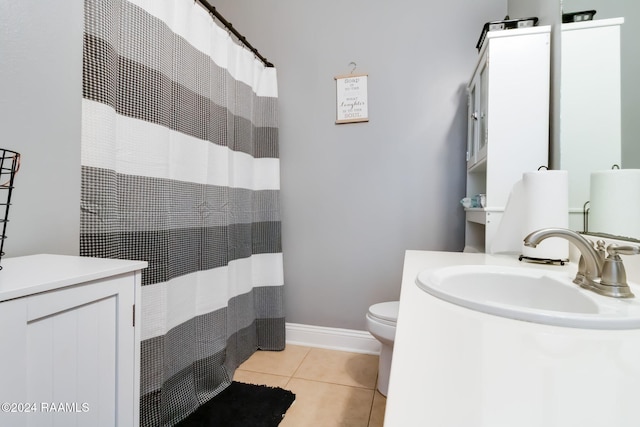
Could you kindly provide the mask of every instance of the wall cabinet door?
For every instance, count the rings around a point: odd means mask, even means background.
[[[473,80],[468,89],[468,125],[467,148],[466,160],[468,168],[475,164],[476,154],[478,143],[479,119],[479,107],[478,103],[479,95],[479,88]]]
[[[489,92],[488,87],[488,62],[486,54],[482,59],[477,72],[474,75],[468,87],[468,110],[469,114],[468,127],[467,150],[467,167],[471,169],[486,158],[488,138],[488,96]]]
[[[0,306],[0,337],[4,348],[0,355],[0,402],[7,402],[15,406],[2,408],[0,415],[0,426],[133,426],[137,417],[136,366],[136,339],[133,322],[136,277],[134,272],[48,292],[41,293],[3,302]]]
[[[479,124],[478,145],[476,162],[480,161],[486,158],[488,141],[489,141],[488,127],[489,101],[489,63],[487,58],[485,58],[479,72],[478,78],[480,87],[479,108]]]

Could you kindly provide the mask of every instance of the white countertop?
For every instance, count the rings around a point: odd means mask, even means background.
[[[429,393],[439,392],[432,387],[428,389],[425,385],[432,383],[426,358],[432,361],[437,359],[424,356],[437,351],[425,336],[423,326],[433,323],[434,316],[429,316],[429,307],[434,307],[434,299],[441,302],[435,304],[452,304],[439,300],[420,289],[415,282],[417,275],[425,270],[455,265],[487,265],[520,266],[528,268],[536,268],[566,273],[569,278],[573,278],[578,267],[574,261],[563,266],[538,264],[518,260],[517,255],[495,255],[475,253],[443,252],[407,250],[405,256],[398,319],[385,417],[385,427],[423,426],[430,417],[430,408]],[[511,320],[455,306],[453,310],[466,310],[464,316],[473,323],[475,318],[478,326],[490,316],[489,324],[503,326]],[[640,256],[622,256],[626,266],[628,281],[636,283],[640,282]],[[521,327],[529,331],[548,333],[555,327],[522,321]],[[449,325],[442,324],[442,333],[449,333]],[[476,369],[471,366],[461,366],[461,370]],[[464,411],[464,408],[446,408],[452,411]],[[600,332],[589,331],[589,337]],[[431,374],[439,368],[431,366]],[[461,355],[460,360],[468,360]],[[443,388],[443,392],[452,392]],[[444,387],[448,386],[445,380]]]
[[[2,267],[0,271],[0,302],[8,300],[77,284],[143,269],[147,267],[147,262],[62,255],[40,254],[20,257],[2,259],[0,263]]]
[[[428,402],[424,402],[420,392],[420,384],[425,384],[429,380],[421,369],[421,354],[433,350],[420,334],[420,326],[427,318],[424,308],[425,300],[432,297],[418,287],[415,283],[416,276],[423,270],[463,264],[519,266],[534,268],[549,269],[555,271],[566,271],[568,275],[573,276],[578,267],[573,263],[569,263],[564,266],[537,264],[519,261],[516,255],[494,255],[473,253],[418,251],[408,250],[405,255],[399,311],[391,373],[390,383],[385,415],[385,427],[402,427],[423,425],[419,420],[425,420],[425,412],[428,408]]]

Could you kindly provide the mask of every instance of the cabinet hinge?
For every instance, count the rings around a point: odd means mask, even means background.
[[[135,303],[132,307],[132,326],[135,327]]]

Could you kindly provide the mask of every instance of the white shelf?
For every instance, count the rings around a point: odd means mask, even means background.
[[[480,224],[486,224],[486,211],[482,208],[466,208],[466,220],[472,222]]]
[[[481,248],[487,252],[502,219],[503,213],[514,184],[522,178],[523,173],[535,171],[541,166],[548,166],[549,134],[550,26],[489,32],[481,51],[471,80],[468,86],[469,98],[468,107],[469,127],[467,137],[468,160],[467,164],[466,197],[473,197],[478,194],[485,194],[488,208],[466,208],[465,247]]]
[[[486,152],[485,150],[484,156],[476,160],[472,163],[468,163],[468,171],[471,172],[475,173],[480,172],[485,172],[486,170],[487,160],[486,156]]]

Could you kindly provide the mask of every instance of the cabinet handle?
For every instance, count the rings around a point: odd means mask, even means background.
[[[475,112],[473,113],[472,113],[470,117],[474,120],[478,120],[478,114],[479,113]]]

